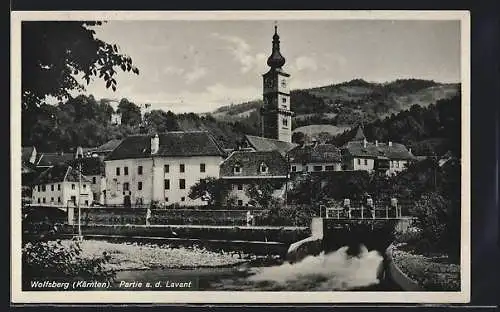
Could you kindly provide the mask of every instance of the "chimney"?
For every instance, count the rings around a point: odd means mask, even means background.
[[[159,137],[157,133],[151,139],[151,154],[153,155],[157,153],[159,149]]]
[[[392,141],[389,141],[388,144],[389,147],[392,147]]]
[[[378,147],[378,140],[375,140],[375,146]]]
[[[364,139],[363,140],[363,146],[365,149],[367,145],[367,141],[366,138]]]

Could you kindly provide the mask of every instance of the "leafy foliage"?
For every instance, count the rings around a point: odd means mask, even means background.
[[[60,100],[71,98],[70,91],[84,91],[85,87],[77,78],[81,78],[88,84],[93,77],[97,77],[103,80],[107,88],[117,89],[117,82],[114,77],[118,69],[139,74],[139,69],[133,65],[132,59],[128,56],[120,53],[117,45],[102,41],[95,36],[96,32],[93,28],[102,25],[102,22],[90,21],[31,21],[22,23],[22,92],[23,108],[40,105],[47,95],[53,96]]]
[[[102,257],[89,258],[83,257],[81,247],[79,242],[73,242],[69,245],[62,244],[60,240],[56,241],[47,241],[29,242],[24,245],[22,250],[23,280],[29,283],[30,281],[59,280],[69,281],[78,280],[83,280],[88,281],[97,280],[102,282],[107,281],[112,281],[115,276],[115,271],[105,268],[105,264],[109,262],[110,256],[104,253]]]
[[[227,201],[230,188],[230,185],[222,179],[212,177],[208,177],[195,183],[195,184],[191,186],[190,191],[188,195],[190,199],[196,199],[201,198],[207,201],[209,207],[214,205],[223,206],[227,205]]]

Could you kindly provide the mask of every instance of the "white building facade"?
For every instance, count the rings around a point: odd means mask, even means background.
[[[222,149],[208,133],[203,131],[194,131],[192,132],[171,132],[153,136],[135,136],[127,138],[115,149],[105,161],[106,189],[106,205],[149,205],[154,202],[163,205],[178,204],[182,206],[193,206],[203,205],[207,203],[199,199],[190,199],[188,195],[191,187],[202,179],[210,177],[219,178],[219,166],[225,157]]]

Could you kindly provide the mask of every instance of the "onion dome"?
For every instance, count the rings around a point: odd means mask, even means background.
[[[277,26],[275,26],[275,32],[273,36],[272,49],[272,53],[267,60],[267,65],[274,69],[281,68],[285,63],[285,58],[281,55],[280,50],[280,43],[279,36],[277,33]]]

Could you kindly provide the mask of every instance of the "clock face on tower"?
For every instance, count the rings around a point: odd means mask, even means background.
[[[281,86],[282,88],[286,88],[287,83],[285,79],[284,79],[282,80],[281,81]]]

